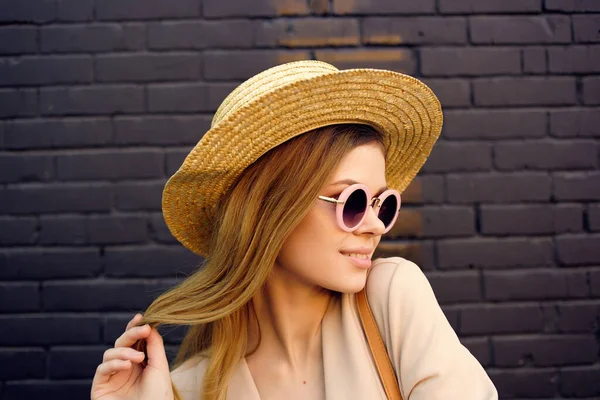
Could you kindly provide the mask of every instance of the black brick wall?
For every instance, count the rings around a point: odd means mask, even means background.
[[[86,399],[96,365],[134,312],[144,309],[157,294],[195,269],[200,260],[177,244],[165,227],[159,208],[162,186],[207,127],[220,101],[241,81],[266,68],[284,62],[306,58],[327,61],[341,68],[370,67],[391,69],[419,76],[435,90],[445,107],[445,131],[418,179],[406,191],[400,221],[381,246],[380,253],[410,257],[424,269],[453,328],[490,374],[503,399],[600,399],[600,0],[4,0],[0,2],[0,399]],[[179,329],[165,335],[172,355],[183,332]]]

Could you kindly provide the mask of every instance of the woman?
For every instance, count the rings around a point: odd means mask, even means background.
[[[389,71],[371,70],[341,70],[317,61],[302,61],[271,68],[243,83],[227,97],[215,115],[212,126],[188,156],[177,173],[168,181],[163,194],[163,214],[172,234],[189,249],[207,258],[201,269],[152,303],[143,317],[136,315],[97,369],[92,388],[92,399],[365,399],[386,398],[358,315],[355,294],[365,287],[375,319],[404,399],[497,399],[497,392],[482,367],[460,342],[444,316],[424,275],[415,264],[400,258],[370,260],[377,245],[395,221],[401,203],[400,194],[419,171],[441,131],[442,116],[439,103],[430,89],[414,78]],[[156,326],[160,324],[181,324],[190,326],[171,373]]]

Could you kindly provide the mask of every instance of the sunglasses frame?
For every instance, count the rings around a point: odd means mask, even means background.
[[[336,219],[339,227],[346,232],[353,232],[362,224],[367,214],[367,210],[369,206],[373,207],[376,214],[379,218],[379,213],[381,206],[386,199],[391,196],[396,197],[398,207],[392,220],[385,228],[383,233],[387,233],[393,226],[396,222],[401,205],[401,196],[396,190],[388,189],[376,197],[372,197],[370,192],[367,186],[362,184],[354,184],[345,188],[340,194],[338,199],[324,196],[318,196],[319,199],[327,202],[336,204]],[[343,216],[344,206],[348,198],[357,190],[365,191],[367,202],[363,216],[359,222],[353,227],[348,227],[345,225]]]

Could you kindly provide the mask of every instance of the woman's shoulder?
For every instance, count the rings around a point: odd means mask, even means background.
[[[201,356],[194,356],[187,360],[177,367],[171,372],[171,380],[181,395],[184,400],[189,399],[195,399],[199,398],[203,380],[208,364],[208,358]]]

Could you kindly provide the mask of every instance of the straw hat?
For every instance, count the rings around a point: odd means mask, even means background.
[[[271,149],[292,138],[313,129],[333,124],[348,123],[368,124],[384,134],[384,144],[386,148],[386,175],[388,186],[402,192],[422,167],[441,131],[443,117],[438,99],[427,86],[415,78],[391,71],[371,69],[340,70],[329,64],[317,61],[300,61],[281,65],[267,70],[249,79],[234,90],[223,102],[215,114],[210,128],[188,155],[179,169],[168,181],[163,191],[162,206],[165,221],[173,235],[186,247],[199,255],[206,256],[217,205],[242,171]]]

